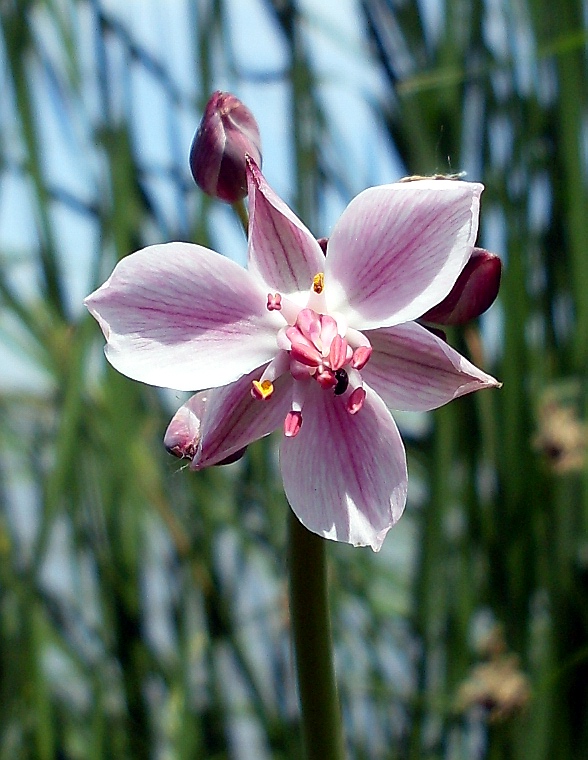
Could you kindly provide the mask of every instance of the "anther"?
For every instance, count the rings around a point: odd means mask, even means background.
[[[300,431],[302,424],[302,415],[300,411],[291,410],[287,414],[284,423],[284,433],[285,437],[295,437]]]
[[[322,293],[324,286],[324,273],[320,272],[314,276],[313,281],[313,288],[314,292],[318,294]]]
[[[351,365],[354,369],[361,370],[367,363],[372,353],[372,349],[371,346],[360,346],[354,350]]]
[[[346,408],[348,412],[353,415],[360,411],[365,401],[366,395],[366,391],[361,387],[357,387],[351,394],[347,400]]]
[[[325,389],[335,388],[338,384],[337,373],[326,367],[322,367],[316,373],[314,377],[321,387]]]
[[[348,345],[346,340],[336,333],[331,343],[329,354],[329,361],[331,368],[335,371],[341,369],[347,360],[347,349]]]
[[[269,398],[272,394],[274,390],[274,387],[272,382],[268,380],[259,381],[256,380],[252,381],[251,395],[256,399],[261,400],[265,400]]]
[[[282,296],[278,293],[272,294],[268,292],[267,301],[267,310],[270,311],[277,310],[281,310],[282,307],[281,302]]]

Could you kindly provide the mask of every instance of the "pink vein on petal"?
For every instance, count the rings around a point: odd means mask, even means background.
[[[254,162],[250,159],[248,167],[250,222],[248,264],[248,269],[265,283],[268,288],[287,294],[308,290],[315,275],[324,269],[324,256],[314,236],[270,187]]]
[[[405,324],[366,332],[374,350],[362,373],[363,378],[383,399],[390,408],[408,411],[428,411],[439,407],[460,396],[485,388],[497,387],[501,384],[492,377],[475,366],[446,343],[416,322],[409,322]]]
[[[99,322],[107,339],[106,354],[113,366],[125,375],[149,384],[181,390],[196,390],[226,384],[273,357],[276,349],[276,332],[284,319],[266,309],[267,294],[250,274],[232,261],[208,249],[185,243],[171,243],[148,247],[121,260],[106,283],[86,299],[85,304]]]
[[[330,287],[327,296],[330,310],[341,311],[356,329],[365,329],[396,324],[414,319],[447,295],[471,253],[477,232],[479,203],[482,186],[475,183],[430,180],[371,188],[358,195],[349,205],[337,223],[329,241],[325,275]]]
[[[402,514],[406,499],[407,475],[404,448],[392,416],[378,396],[368,387],[366,402],[358,415],[349,415],[340,399],[311,387],[304,406],[302,428],[296,437],[282,439],[280,459],[285,491],[294,512],[308,529],[328,538],[379,549],[386,533]]]

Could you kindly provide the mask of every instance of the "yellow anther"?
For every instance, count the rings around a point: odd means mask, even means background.
[[[272,382],[268,380],[258,381],[256,380],[252,382],[253,387],[252,392],[255,397],[259,399],[264,400],[268,399],[272,394],[274,390],[274,387]]]
[[[313,281],[313,288],[314,292],[318,294],[322,293],[324,286],[324,273],[320,272],[314,276]]]

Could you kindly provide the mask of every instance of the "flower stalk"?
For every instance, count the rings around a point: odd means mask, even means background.
[[[418,322],[421,318],[441,324],[459,324],[479,315],[495,298],[500,276],[500,260],[475,246],[482,184],[430,179],[369,188],[350,202],[328,238],[318,240],[268,184],[260,170],[261,152],[259,131],[252,113],[233,95],[218,91],[210,98],[190,151],[190,168],[198,186],[213,197],[231,204],[248,236],[248,269],[202,246],[181,242],[149,246],[121,260],[107,282],[84,300],[105,334],[107,359],[124,375],[152,385],[196,393],[178,410],[164,435],[169,453],[190,461],[191,470],[236,461],[250,444],[281,428],[280,467],[291,511],[289,521],[290,607],[306,760],[344,760],[343,737],[335,677],[328,601],[325,538],[379,550],[388,531],[400,518],[406,503],[408,474],[405,449],[390,410],[421,411],[435,409],[466,393],[501,385]]]
[[[248,236],[249,224],[249,219],[247,210],[243,199],[239,199],[232,204],[233,211],[234,211],[244,231],[246,236]]]
[[[290,510],[288,542],[290,576],[289,580],[290,610],[295,662],[301,710],[303,741],[307,760],[343,760],[344,756],[341,718],[335,676],[328,596],[326,557],[326,540],[305,528]]]

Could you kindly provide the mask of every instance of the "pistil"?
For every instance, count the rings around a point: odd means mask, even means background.
[[[274,359],[268,364],[259,380],[253,381],[251,392],[254,398],[261,400],[269,400],[274,390],[273,381],[287,371],[294,379],[292,408],[285,417],[283,430],[286,437],[296,437],[302,427],[302,408],[308,381],[315,380],[324,391],[330,391],[341,400],[349,414],[354,415],[360,411],[366,399],[366,393],[360,372],[370,359],[372,348],[369,341],[363,333],[347,327],[346,323],[320,311],[326,306],[324,290],[325,286],[324,274],[320,272],[314,276],[307,306],[301,309],[294,302],[278,293],[267,293],[267,307],[268,311],[279,311],[285,320],[285,326],[278,331],[277,342],[280,350]]]

